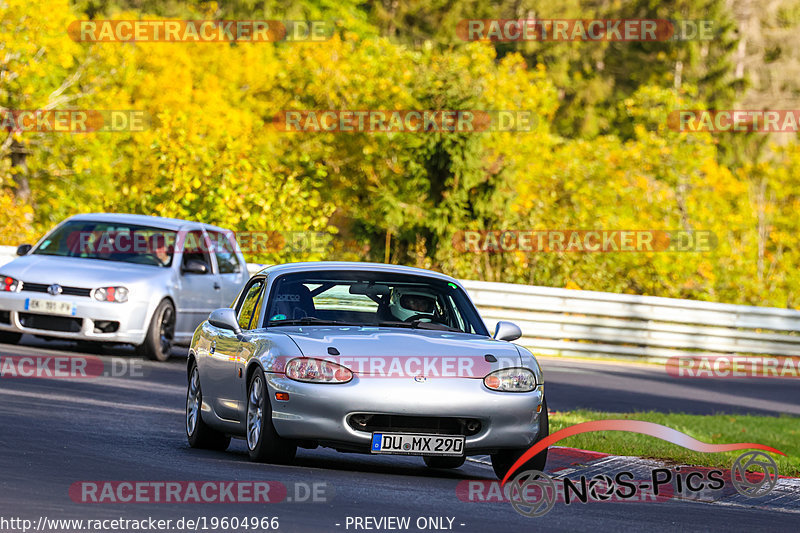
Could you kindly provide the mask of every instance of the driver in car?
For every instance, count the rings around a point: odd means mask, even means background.
[[[392,292],[389,308],[391,314],[397,319],[403,321],[407,321],[413,317],[433,320],[436,307],[436,297],[430,293],[414,289],[395,288]],[[417,315],[431,315],[423,317]]]
[[[171,261],[171,257],[167,249],[166,240],[164,236],[165,235],[155,234],[149,238],[149,249],[154,256],[161,262],[161,266],[168,266]]]

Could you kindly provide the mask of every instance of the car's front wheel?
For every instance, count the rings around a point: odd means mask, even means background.
[[[174,305],[168,300],[162,300],[154,313],[143,343],[137,347],[137,352],[148,359],[160,361],[167,361],[170,357],[174,339],[176,318]]]
[[[458,457],[440,456],[424,456],[423,458],[426,465],[431,468],[444,469],[453,469],[461,467],[465,462],[465,456]]]
[[[499,479],[503,479],[508,471],[513,465],[529,448],[517,449],[502,450],[497,453],[491,455],[492,465],[494,471]],[[515,471],[520,472],[530,470],[535,470],[543,472],[547,462],[548,449],[546,448],[529,460]],[[542,411],[540,414],[540,420],[539,433],[536,440],[533,444],[543,439],[549,435],[549,418],[546,400],[543,400]]]
[[[21,339],[22,335],[21,333],[1,331],[0,334],[0,343],[9,344],[17,344]]]
[[[295,456],[297,448],[296,444],[281,437],[277,433],[272,423],[272,413],[267,384],[263,370],[258,366],[249,381],[246,420],[246,439],[251,460],[259,462],[278,463],[290,462]]]
[[[201,415],[202,399],[202,394],[199,377],[199,372],[196,362],[193,362],[189,373],[189,381],[187,389],[186,412],[186,422],[185,427],[188,440],[191,447],[223,451],[227,449],[230,443],[231,438],[213,429],[204,422]]]

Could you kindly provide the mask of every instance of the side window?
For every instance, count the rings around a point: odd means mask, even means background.
[[[240,327],[244,330],[252,329],[250,324],[254,316],[258,316],[259,303],[264,283],[264,279],[260,279],[253,282],[248,288],[245,295],[238,313],[238,322]]]
[[[208,273],[211,273],[211,262],[207,244],[204,238],[202,231],[198,230],[194,230],[187,233],[184,241],[182,267],[186,269],[189,262],[193,260],[205,263]]]
[[[227,235],[214,231],[210,231],[209,234],[213,244],[214,254],[215,254],[220,274],[228,274],[241,272],[242,268],[233,246]]]

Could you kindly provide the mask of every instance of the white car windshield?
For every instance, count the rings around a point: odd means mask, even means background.
[[[113,222],[72,220],[65,223],[53,231],[33,250],[31,254],[93,259],[142,264],[168,268],[172,263],[175,248],[176,232],[159,228]]]
[[[432,277],[383,272],[322,271],[294,274],[285,274],[276,280],[270,292],[265,326],[332,324],[430,329],[488,335],[486,328],[466,294],[457,284]]]

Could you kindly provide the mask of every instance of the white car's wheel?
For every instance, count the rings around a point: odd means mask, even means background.
[[[137,352],[148,359],[162,361],[166,361],[170,358],[174,339],[176,318],[174,305],[168,300],[163,300],[159,305],[153,315],[143,344],[137,347]]]
[[[246,439],[251,460],[260,462],[281,463],[291,461],[295,456],[297,447],[294,443],[280,437],[277,433],[272,423],[272,412],[268,394],[268,389],[263,370],[259,367],[253,372],[248,388],[246,423]]]

